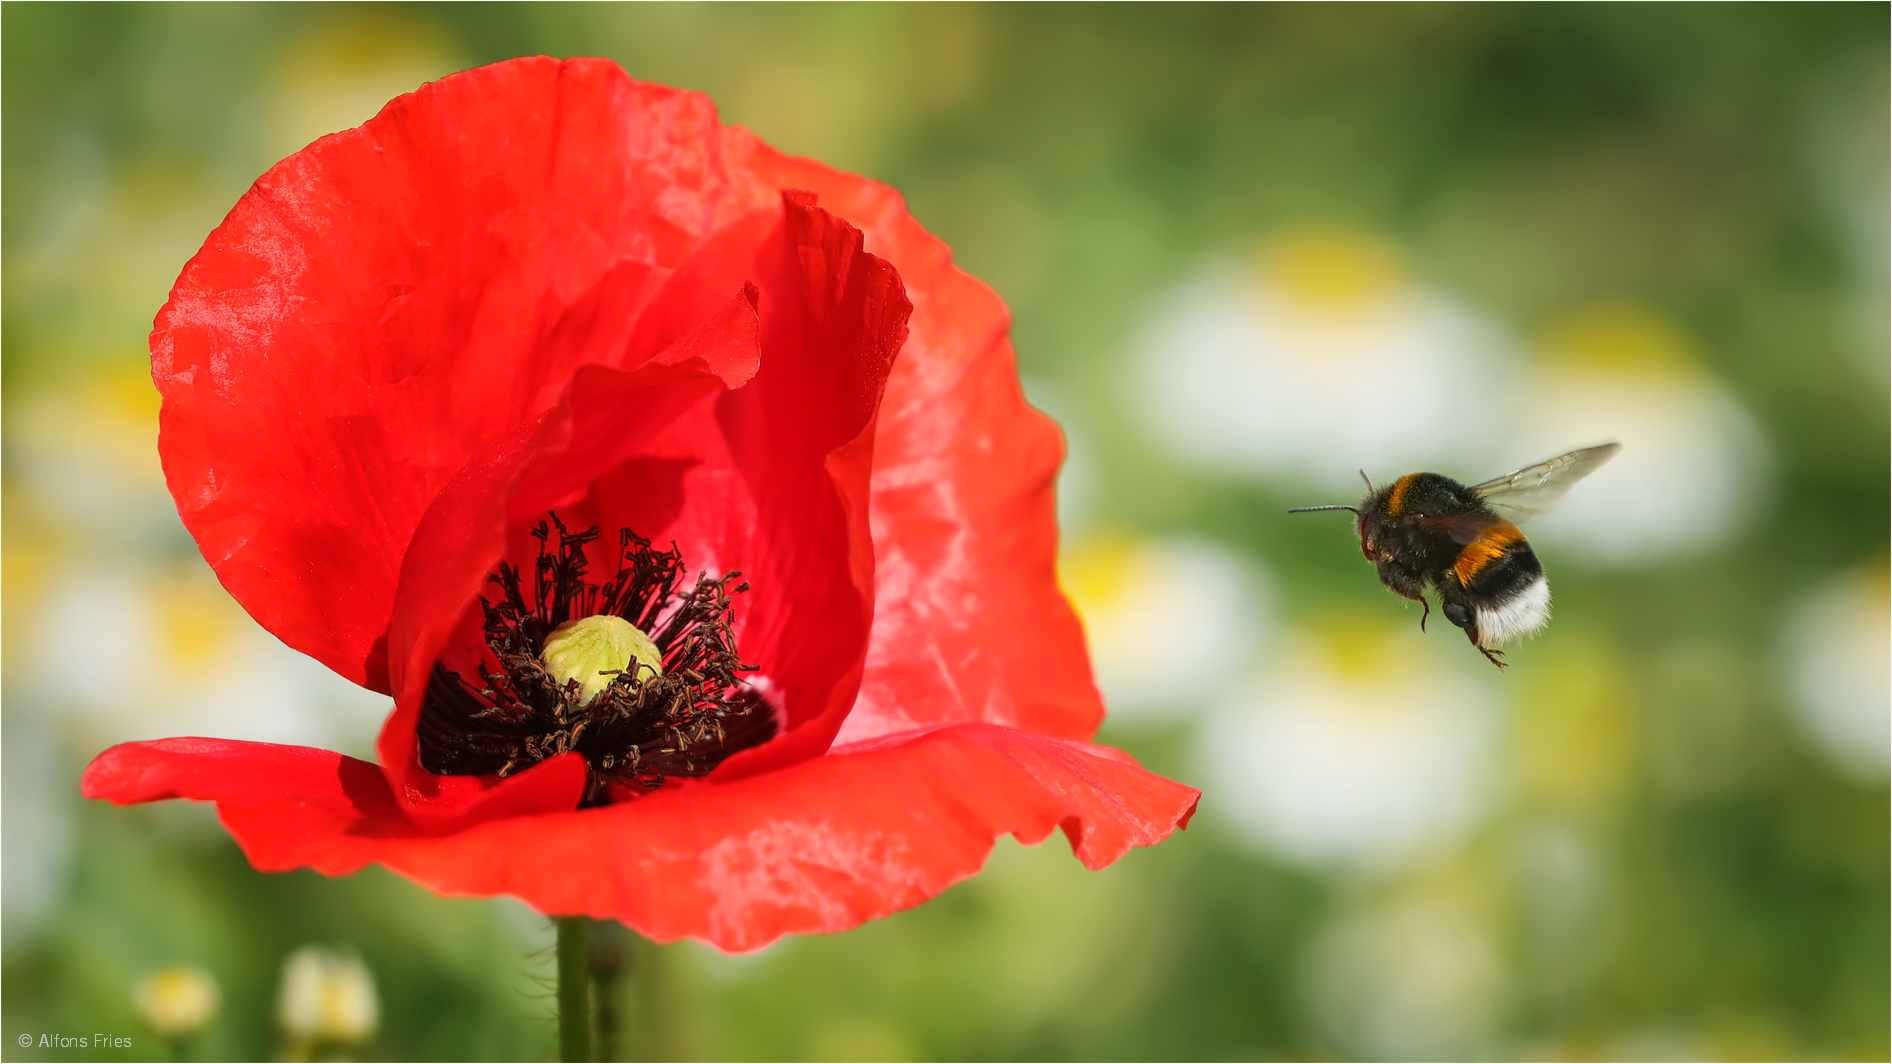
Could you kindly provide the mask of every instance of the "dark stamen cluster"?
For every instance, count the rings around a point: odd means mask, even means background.
[[[641,792],[657,788],[670,776],[703,776],[731,754],[769,739],[776,728],[769,706],[737,676],[754,668],[741,663],[731,632],[731,594],[749,590],[734,571],[718,579],[700,575],[694,587],[679,593],[684,571],[679,550],[657,551],[627,528],[619,533],[618,569],[604,585],[588,584],[586,547],[600,537],[598,528],[571,533],[554,514],[531,531],[541,544],[528,595],[520,570],[503,561],[488,579],[499,591],[497,602],[482,596],[485,641],[492,660],[481,660],[477,684],[437,664],[430,679],[417,731],[422,766],[442,775],[510,775],[560,753],[576,750],[585,756],[591,770],[585,805],[607,804],[613,783]],[[618,673],[605,690],[586,704],[576,679],[560,685],[540,660],[547,637],[563,622],[595,615],[617,615],[648,634],[662,654],[662,675]]]

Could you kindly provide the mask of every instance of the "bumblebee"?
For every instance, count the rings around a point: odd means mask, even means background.
[[[1578,450],[1469,487],[1435,472],[1411,473],[1377,489],[1367,478],[1368,493],[1359,506],[1337,505],[1294,508],[1289,513],[1344,509],[1357,515],[1355,525],[1365,557],[1376,564],[1381,582],[1394,593],[1423,604],[1422,631],[1431,609],[1425,591],[1436,591],[1444,614],[1490,662],[1503,669],[1501,645],[1537,633],[1550,619],[1550,592],[1543,568],[1516,522],[1554,510],[1572,486],[1618,453],[1622,445],[1612,442]]]

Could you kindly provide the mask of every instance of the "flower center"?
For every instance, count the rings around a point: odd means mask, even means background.
[[[570,750],[584,754],[591,771],[583,804],[595,807],[661,787],[669,776],[703,776],[732,753],[770,739],[777,730],[770,708],[737,674],[755,671],[741,662],[734,645],[730,594],[749,590],[735,571],[716,579],[700,574],[693,588],[679,592],[684,573],[680,551],[658,551],[627,528],[619,533],[618,567],[610,582],[588,583],[586,548],[600,536],[597,527],[573,534],[554,515],[531,531],[541,544],[529,590],[517,569],[503,561],[488,579],[499,591],[497,599],[481,598],[487,655],[479,659],[477,684],[436,663],[423,704],[418,732],[421,766],[439,775],[508,775]]]
[[[627,676],[635,683],[662,676],[661,653],[646,633],[621,617],[609,615],[596,615],[564,622],[546,639],[541,656],[542,662],[560,689],[573,682],[579,683],[579,699],[586,704],[593,702],[619,676]]]

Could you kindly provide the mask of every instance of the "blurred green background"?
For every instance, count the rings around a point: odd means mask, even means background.
[[[519,54],[609,55],[637,77],[698,89],[775,145],[889,182],[1011,306],[1026,388],[1068,428],[1065,579],[1085,616],[1113,714],[1101,737],[1206,793],[1191,830],[1099,873],[1083,872],[1061,843],[999,846],[986,872],[917,909],[840,936],[785,941],[754,956],[639,945],[623,1000],[637,1059],[1885,1059],[1888,1054],[1887,21],[1886,5],[332,5],[5,4],[4,18],[4,1050],[11,1059],[148,1059],[169,1052],[133,1011],[133,984],[171,964],[202,968],[221,986],[221,1011],[185,1049],[199,1060],[302,1054],[276,1018],[285,958],[311,942],[363,960],[380,1019],[322,1051],[401,1059],[550,1059],[549,928],[516,902],[437,898],[377,870],[346,879],[254,873],[201,807],[91,808],[77,799],[77,772],[108,743],[190,732],[368,750],[384,706],[274,643],[225,598],[179,525],[158,473],[144,336],[178,269],[251,181],[274,161],[431,78]],[[1380,589],[1337,515],[1283,516],[1286,505],[1353,501],[1361,466],[1377,481],[1425,466],[1471,481],[1612,436],[1628,448],[1532,533],[1557,588],[1557,621],[1502,674]],[[131,1036],[132,1049],[17,1049],[39,1034]]]

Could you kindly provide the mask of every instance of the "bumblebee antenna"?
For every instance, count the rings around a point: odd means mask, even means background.
[[[1369,492],[1373,491],[1374,487],[1370,479],[1362,468],[1358,471]]]
[[[1359,515],[1358,508],[1348,505],[1337,504],[1295,508],[1288,509],[1289,514],[1295,513],[1340,510],[1345,510]]]

